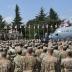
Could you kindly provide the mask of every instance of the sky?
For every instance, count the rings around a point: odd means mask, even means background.
[[[27,21],[32,19],[36,17],[35,16],[39,13],[41,7],[43,7],[45,11],[45,13],[47,13],[48,15],[50,8],[52,8],[57,12],[59,17],[62,19],[68,19],[72,20],[72,0],[0,0],[0,13],[7,22],[10,22],[14,19],[15,15],[15,7],[17,3],[20,9],[20,13],[22,18],[22,20],[25,24]]]

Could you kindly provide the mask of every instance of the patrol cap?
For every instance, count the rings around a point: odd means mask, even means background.
[[[22,50],[22,54],[24,57],[27,52],[27,50],[25,49]]]
[[[68,56],[72,57],[72,51],[69,49],[66,51]]]
[[[18,54],[21,54],[22,52],[22,50],[20,46],[16,46],[15,49]]]
[[[27,50],[28,53],[32,53],[33,52],[33,48],[32,47],[28,47]]]
[[[0,52],[4,51],[3,50],[2,46],[1,48],[0,46]]]
[[[67,44],[63,45],[63,49],[65,50],[69,47],[66,45]]]
[[[49,48],[44,46],[43,49],[44,50],[45,50]]]

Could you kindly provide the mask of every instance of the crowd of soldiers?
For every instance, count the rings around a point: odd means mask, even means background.
[[[64,40],[59,41],[55,41],[49,40],[49,42],[45,44],[46,43],[43,43],[38,39],[35,40],[35,39],[31,40],[14,40],[4,41],[0,41],[0,72],[72,72],[72,41],[68,40],[64,41]]]

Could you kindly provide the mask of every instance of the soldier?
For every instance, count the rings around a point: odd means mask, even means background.
[[[68,51],[67,53],[67,57],[63,59],[62,60],[61,65],[62,69],[61,72],[72,72],[72,51]]]
[[[26,49],[22,49],[22,54],[23,66],[23,72],[25,69],[25,58],[27,51]]]
[[[13,62],[14,57],[16,56],[16,52],[14,48],[16,47],[10,47],[7,53],[7,58]]]
[[[16,50],[17,54],[15,58],[14,57],[15,68],[14,72],[23,72],[23,62],[21,54],[22,52],[21,48],[18,46]]]
[[[0,72],[13,72],[13,68],[11,67],[13,67],[11,63],[7,58],[6,60],[6,52],[2,52],[1,56],[2,56],[0,60]]]
[[[47,56],[43,58],[41,68],[41,72],[60,72],[60,67],[59,62],[57,58],[53,56],[53,49],[51,48],[49,49],[48,50],[48,55]]]
[[[34,72],[36,71],[32,71],[35,70],[34,67],[36,63],[36,59],[32,56],[32,52],[33,52],[31,47],[28,47],[27,53],[25,57],[25,61],[24,59],[25,63],[25,70],[22,72]]]
[[[63,46],[61,46],[60,49],[60,54],[59,54],[61,58],[62,60],[62,58],[66,58],[67,54],[66,50],[67,48],[67,46],[65,45]]]
[[[47,47],[43,47],[43,51],[40,56],[41,62],[42,60],[46,55],[47,51]]]

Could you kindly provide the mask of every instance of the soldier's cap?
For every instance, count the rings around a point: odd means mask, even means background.
[[[22,52],[22,50],[20,46],[16,46],[15,49],[17,53]]]
[[[71,44],[72,42],[72,41],[69,41],[68,44]]]
[[[44,46],[43,49],[44,50],[45,50],[49,48]]]
[[[33,47],[29,47],[27,48],[28,50],[33,49]]]
[[[68,47],[68,45],[64,44],[63,47],[63,49],[67,49]]]
[[[48,48],[47,51],[53,53],[54,49],[52,48]]]
[[[28,50],[24,49],[22,51],[22,55],[25,55],[27,51]]]
[[[2,46],[1,48],[0,46],[0,52],[4,51],[3,50]]]
[[[24,47],[28,47],[28,44],[25,44]]]
[[[54,48],[49,48],[48,46],[47,50],[54,50]]]
[[[12,48],[15,48],[14,44],[13,46],[12,44]]]
[[[67,48],[66,52],[70,52],[72,50],[68,49]]]

